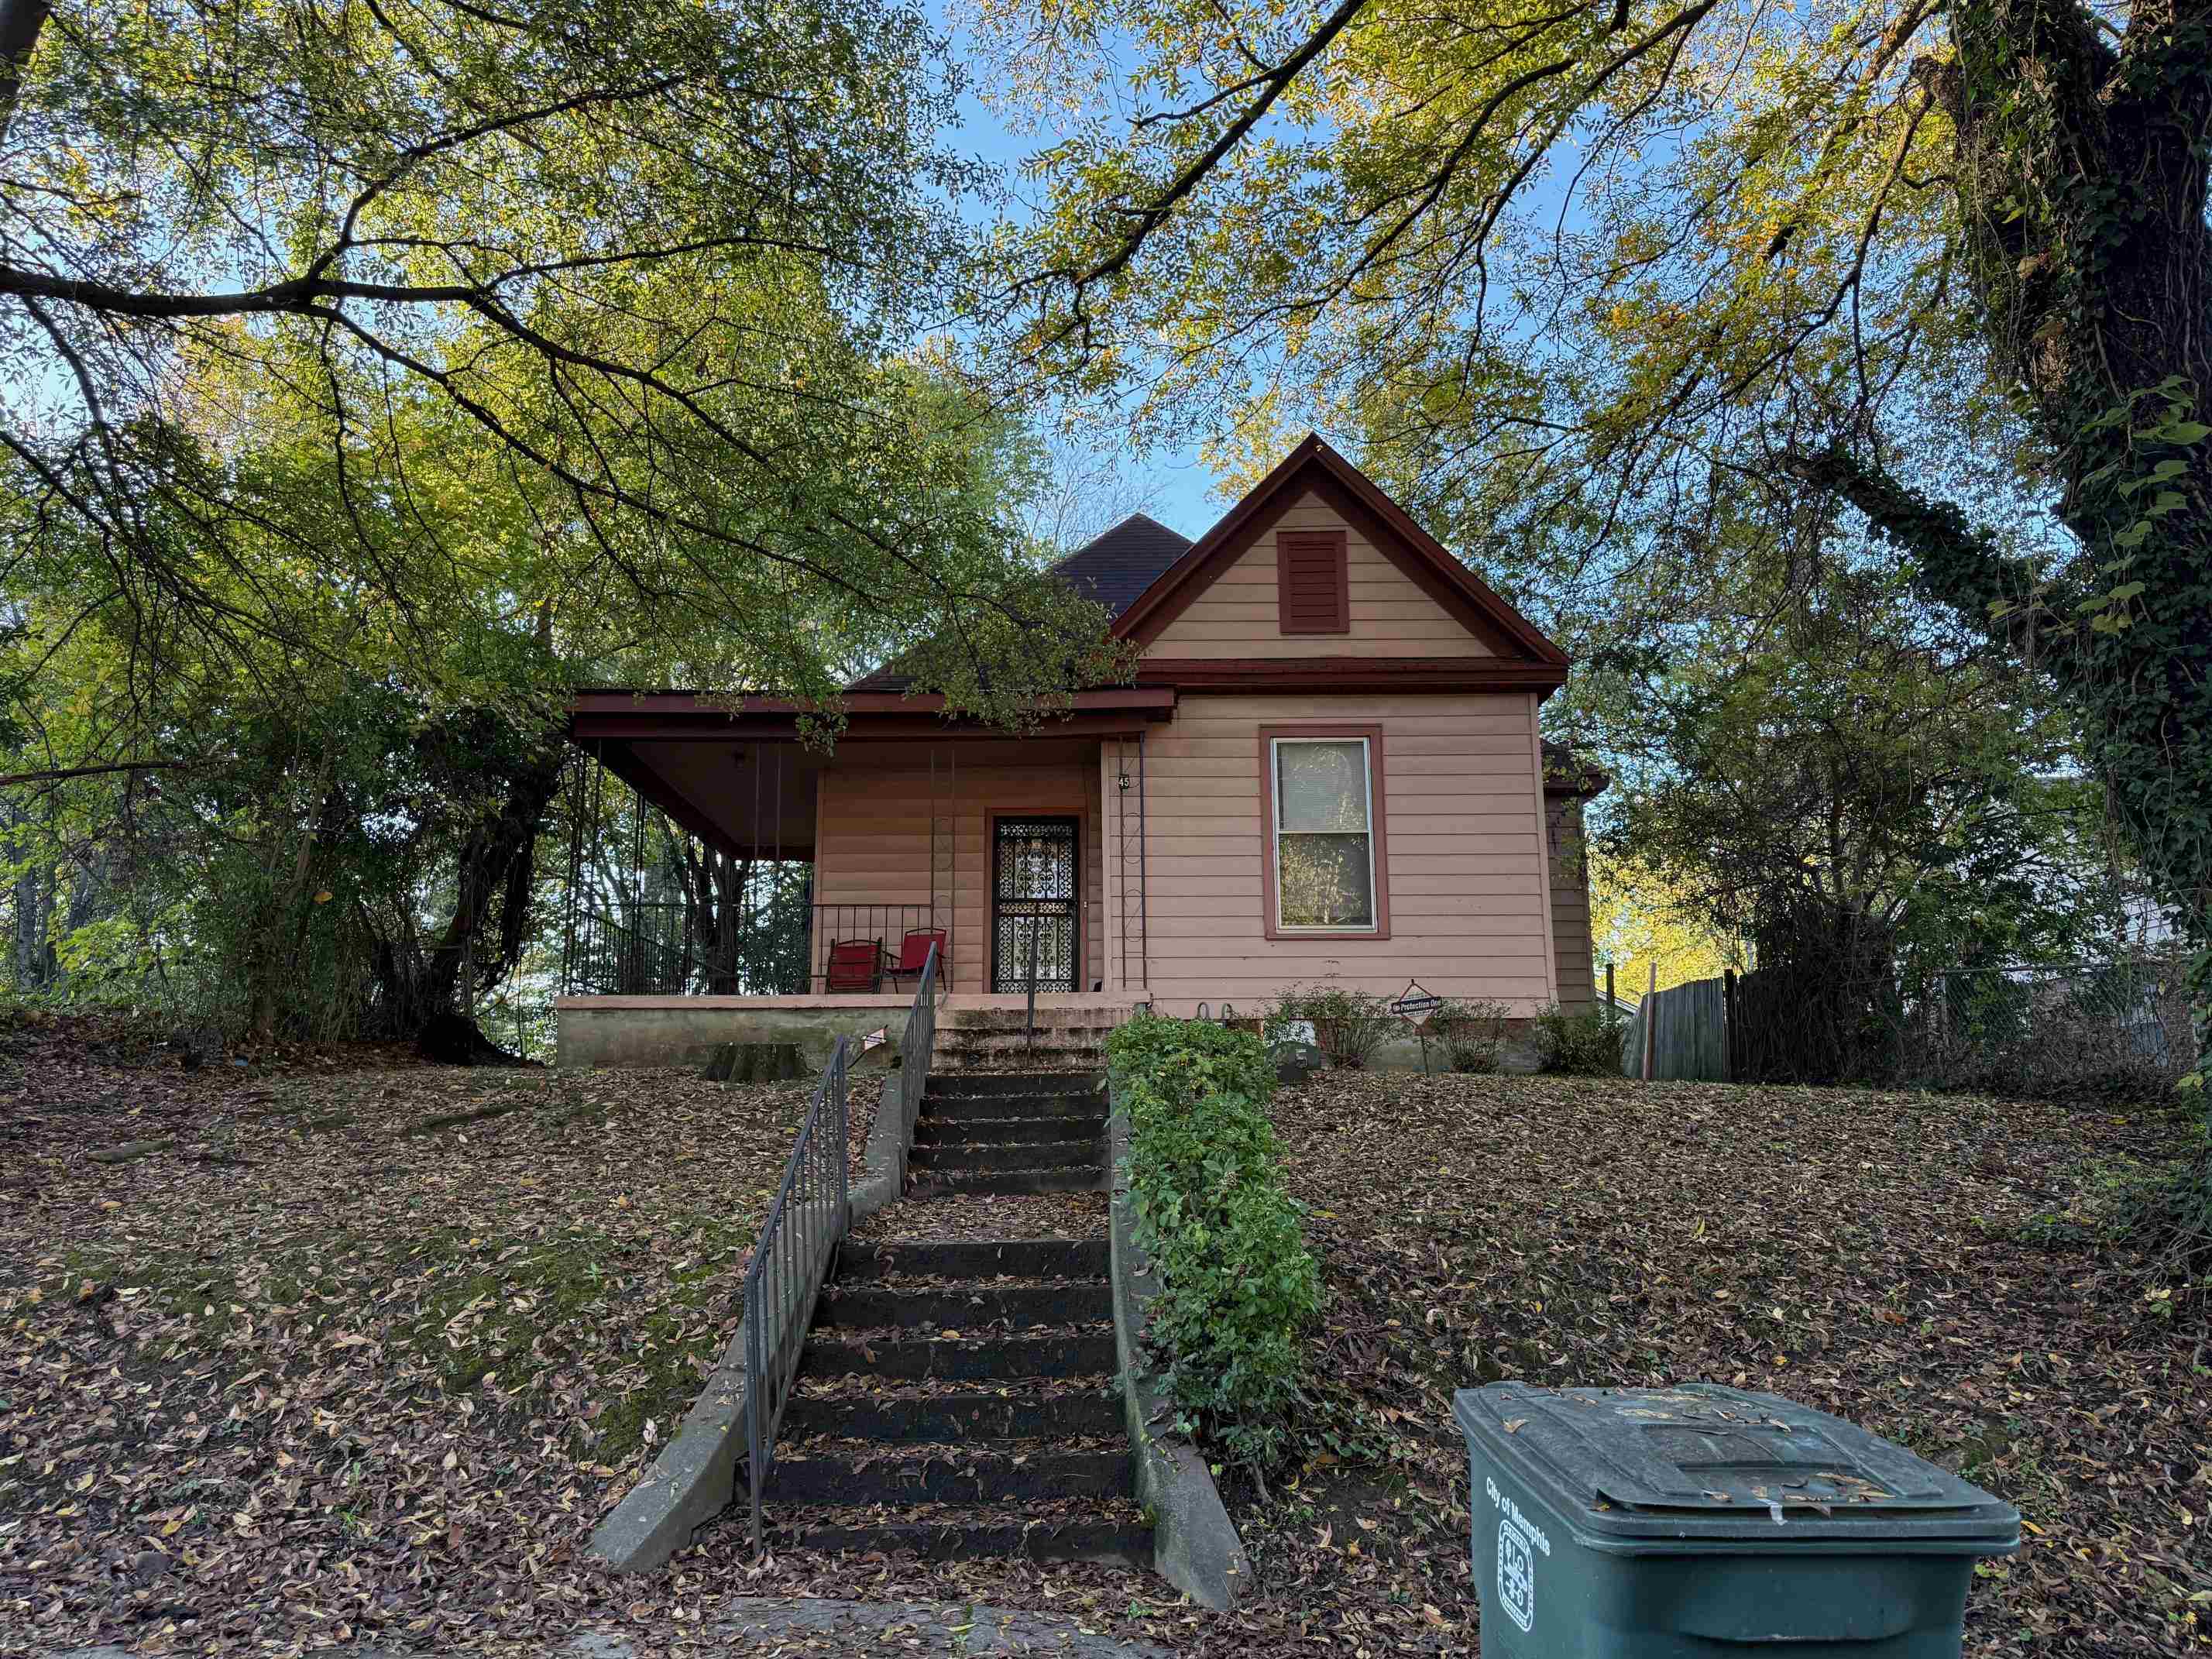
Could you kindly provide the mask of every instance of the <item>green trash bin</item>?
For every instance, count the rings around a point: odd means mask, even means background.
[[[1469,1448],[1474,1561],[1484,1659],[1688,1659],[1774,1644],[1778,1659],[1957,1659],[1967,1583],[1976,1559],[2017,1552],[2018,1511],[1956,1476],[1840,1419],[1774,1396],[1698,1383],[1669,1389],[1550,1389],[1504,1382],[1455,1395],[1454,1413]]]

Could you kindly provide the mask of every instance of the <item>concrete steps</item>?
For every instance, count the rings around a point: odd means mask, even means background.
[[[1099,1190],[1105,1177],[1106,1096],[1093,1078],[1079,1073],[1026,1079],[1004,1074],[967,1074],[931,1079],[925,1091],[910,1161],[911,1195],[1007,1195]]]
[[[786,1409],[769,1492],[770,1534],[778,1548],[818,1553],[879,1550],[939,1559],[990,1556],[1150,1563],[1151,1525],[1136,1509],[1113,1324],[1108,1243],[1103,1235],[1086,1239],[846,1241],[799,1360],[799,1378]],[[926,1223],[928,1200],[945,1192],[1092,1190],[1104,1184],[1104,1097],[1088,1075],[975,1074],[931,1078],[922,1106],[909,1203]]]
[[[933,1052],[933,1074],[950,1076],[969,1071],[1007,1070],[1058,1073],[1103,1068],[1106,1036],[1133,1014],[1134,1006],[1039,1006],[1031,1036],[1026,1008],[973,1008],[945,1010],[936,1026]]]

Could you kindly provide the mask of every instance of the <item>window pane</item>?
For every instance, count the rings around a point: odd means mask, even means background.
[[[1365,834],[1284,833],[1278,840],[1279,926],[1288,927],[1366,927],[1375,926],[1369,839]]]
[[[1358,739],[1326,741],[1278,740],[1276,747],[1279,827],[1285,832],[1364,832],[1368,828],[1365,745]]]

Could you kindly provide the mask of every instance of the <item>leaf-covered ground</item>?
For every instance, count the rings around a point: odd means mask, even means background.
[[[681,1417],[735,1323],[744,1260],[808,1097],[804,1085],[720,1086],[678,1072],[577,1074],[393,1066],[374,1071],[109,1066],[84,1044],[26,1044],[17,1033],[13,1076],[0,1076],[5,1156],[0,1243],[0,1646],[106,1640],[176,1647],[378,1639],[405,1645],[567,1626],[599,1594],[576,1558],[588,1531]]]
[[[1161,1581],[1105,1567],[750,1558],[734,1527],[712,1528],[660,1574],[611,1579],[580,1556],[590,1529],[642,1469],[732,1327],[744,1249],[789,1148],[805,1087],[720,1088],[682,1074],[461,1072],[301,1054],[179,1072],[173,1059],[15,1034],[0,1043],[0,1651],[114,1641],[147,1651],[273,1651],[370,1643],[384,1651],[538,1651],[584,1629],[621,1630],[642,1652],[703,1653],[732,1597],[778,1595],[943,1604],[943,1620],[882,1636],[882,1652],[957,1652],[972,1606],[1038,1608],[1182,1653],[1473,1653],[1464,1457],[1449,1413],[1452,1389],[1502,1375],[1605,1384],[1711,1378],[1784,1393],[1887,1431],[2021,1505],[2029,1548],[1975,1581],[1968,1648],[1975,1655],[2191,1650],[2212,1622],[2212,1358],[2144,1301],[2124,1261],[2066,1224],[2106,1159],[2160,1155],[2174,1134],[2164,1121],[1917,1096],[1507,1079],[1328,1078],[1279,1097],[1274,1112],[1332,1301],[1314,1346],[1313,1461],[1232,1500],[1262,1582],[1251,1606],[1224,1619],[1180,1606]],[[1097,1199],[894,1206],[868,1235],[1086,1233],[1103,1224]],[[799,1635],[762,1651],[859,1651]]]
[[[2027,1548],[1978,1573],[1970,1595],[1969,1654],[2191,1650],[2212,1632],[2212,1358],[2202,1328],[2175,1330],[2117,1254],[2080,1241],[2103,1169],[2170,1152],[2179,1134],[2172,1119],[1900,1093],[1385,1074],[1330,1078],[1279,1095],[1273,1112],[1332,1299],[1314,1346],[1322,1436],[1340,1447],[1239,1518],[1273,1590],[1310,1606],[1360,1603],[1392,1644],[1463,1631],[1472,1616],[1464,1446],[1449,1415],[1452,1390],[1505,1376],[1550,1383],[1633,1386],[1705,1379],[1784,1395],[1869,1426],[1995,1491],[2023,1510]]]

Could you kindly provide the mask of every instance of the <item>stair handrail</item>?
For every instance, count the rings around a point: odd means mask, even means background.
[[[902,1038],[897,1099],[900,1114],[898,1144],[902,1152],[910,1149],[933,1058],[939,1000],[935,996],[939,960],[939,946],[933,941],[924,964]],[[902,1186],[903,1155],[900,1170]]]
[[[747,1437],[751,1544],[757,1555],[763,1547],[763,1498],[773,1463],[774,1443],[818,1297],[850,1218],[848,1066],[849,1038],[839,1037],[816,1085],[791,1156],[757,1240],[743,1285]]]

